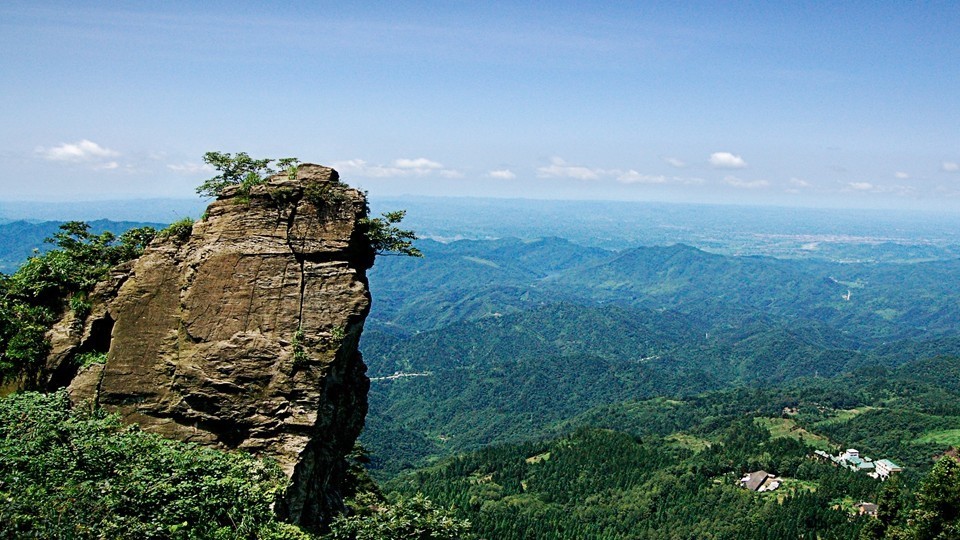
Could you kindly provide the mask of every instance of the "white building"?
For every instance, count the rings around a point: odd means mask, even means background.
[[[900,472],[904,469],[893,462],[887,459],[880,459],[875,462],[875,469],[877,473],[880,477],[887,477],[891,474],[895,472]]]

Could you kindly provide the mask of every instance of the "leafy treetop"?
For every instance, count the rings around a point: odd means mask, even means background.
[[[219,197],[227,187],[236,185],[247,188],[262,183],[266,177],[277,172],[270,164],[275,162],[279,170],[285,170],[296,165],[300,162],[295,158],[284,158],[277,160],[272,158],[262,159],[254,159],[244,152],[240,152],[235,155],[219,152],[207,152],[203,158],[204,162],[217,170],[219,174],[207,180],[197,188],[197,193],[205,197]]]

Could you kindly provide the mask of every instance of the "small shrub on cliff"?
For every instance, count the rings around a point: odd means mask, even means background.
[[[304,198],[312,203],[318,210],[324,210],[341,204],[347,200],[347,198],[343,191],[343,185],[338,182],[335,184],[331,183],[315,184],[307,185],[304,191]]]
[[[172,441],[140,431],[135,427],[121,427],[118,417],[85,407],[72,408],[64,392],[51,394],[19,393],[0,400],[0,538],[152,539],[157,538],[303,539],[310,538],[296,527],[276,522],[271,506],[285,487],[286,479],[279,467],[239,452],[229,453]]]
[[[395,225],[405,218],[406,210],[383,213],[381,218],[365,218],[360,222],[365,235],[378,255],[390,253],[418,257],[423,257],[422,252],[411,243],[418,238],[413,231],[401,229]]]
[[[179,242],[183,242],[189,239],[191,235],[194,222],[193,218],[185,217],[171,224],[166,228],[159,232],[158,236],[162,238],[171,238]]]

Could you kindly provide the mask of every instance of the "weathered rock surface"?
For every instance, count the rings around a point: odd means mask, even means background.
[[[155,242],[129,268],[119,269],[94,293],[94,309],[83,325],[66,320],[52,332],[53,352],[48,366],[52,372],[70,355],[85,351],[109,351],[104,367],[81,370],[69,387],[76,400],[89,398],[148,430],[169,437],[227,449],[239,449],[278,460],[293,482],[277,511],[293,522],[315,527],[343,506],[338,489],[345,454],[351,450],[364,422],[368,381],[357,345],[370,302],[365,273],[375,255],[358,227],[367,210],[363,194],[339,183],[336,171],[316,165],[300,165],[294,178],[281,174],[244,194],[232,187],[208,207],[206,218],[195,223],[189,238]]]

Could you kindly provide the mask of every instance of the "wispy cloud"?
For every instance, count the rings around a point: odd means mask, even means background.
[[[549,165],[537,168],[537,175],[541,178],[570,178],[591,181],[610,179],[626,184],[684,184],[691,185],[704,183],[704,179],[691,177],[671,176],[656,174],[646,174],[633,169],[624,170],[619,168],[613,168],[609,169],[570,164],[560,157],[553,157]]]
[[[170,170],[179,174],[191,175],[203,173],[213,172],[215,169],[210,165],[205,163],[187,162],[176,164],[167,164],[166,167]]]
[[[960,171],[960,165],[956,162],[950,162],[946,161],[941,164],[941,170],[945,172],[956,172]]]
[[[894,176],[899,179],[908,179],[910,178],[910,174],[906,172],[900,171],[894,172]]]
[[[489,177],[502,180],[511,180],[516,178],[516,174],[508,169],[499,169],[497,170],[492,170],[487,173]]]
[[[668,164],[676,168],[683,168],[687,166],[686,162],[678,158],[674,157],[664,157],[663,160]]]
[[[64,143],[60,145],[52,147],[38,147],[35,152],[45,160],[52,161],[81,163],[88,162],[101,162],[105,161],[109,158],[120,156],[119,152],[103,147],[92,141],[84,139],[75,143]]]
[[[724,169],[737,169],[744,168],[748,165],[741,156],[726,152],[716,152],[710,155],[709,162],[712,167]]]
[[[413,170],[434,170],[443,169],[443,165],[437,162],[422,157],[413,159],[405,158],[396,159],[393,163],[393,166],[400,169]]]
[[[853,182],[846,184],[849,186],[848,190],[881,194],[890,194],[902,196],[908,196],[916,193],[916,187],[907,185],[880,185],[870,182],[863,181],[859,182]]]
[[[767,187],[771,184],[766,180],[761,179],[755,180],[746,180],[733,176],[726,176],[723,181],[733,187],[744,189],[757,189]]]
[[[592,169],[587,167],[569,164],[563,159],[559,157],[553,157],[551,161],[550,165],[537,168],[537,175],[542,178],[571,178],[583,180],[597,180],[607,172],[601,169]]]
[[[798,178],[794,177],[789,180],[789,185],[799,188],[807,188],[812,186],[808,181]]]
[[[437,175],[446,178],[460,178],[464,174],[454,169],[445,168],[441,163],[423,157],[419,158],[400,158],[395,160],[388,165],[371,164],[361,159],[355,159],[333,162],[332,166],[343,175],[352,175],[371,178],[383,178]]]
[[[632,169],[617,176],[618,181],[629,184],[637,183],[642,184],[663,184],[668,182],[668,177],[661,175],[650,175],[642,174]]]

